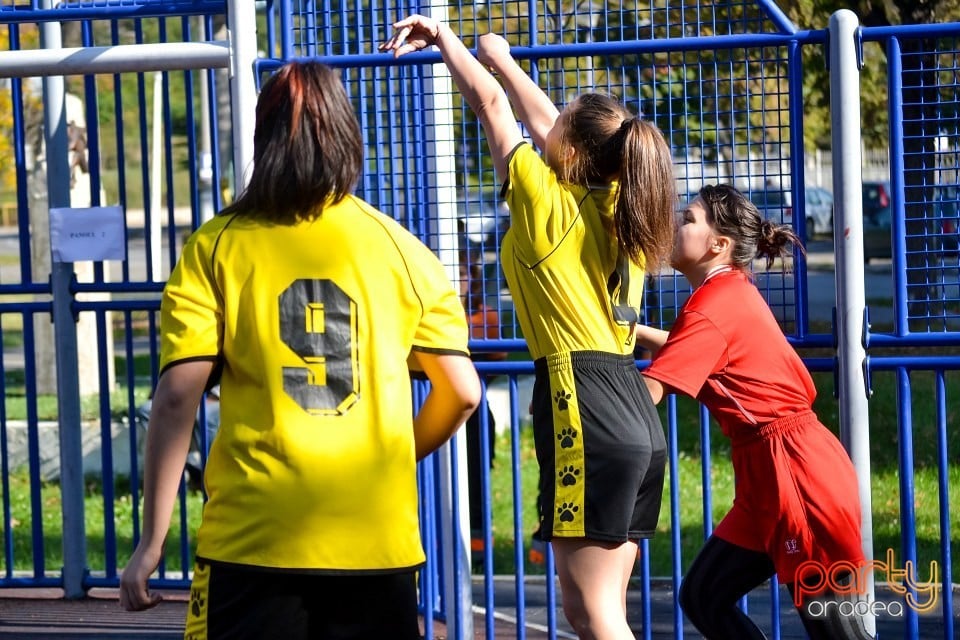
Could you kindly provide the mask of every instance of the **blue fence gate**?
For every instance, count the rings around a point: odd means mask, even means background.
[[[472,48],[477,35],[493,30],[509,40],[513,54],[559,105],[588,89],[613,93],[661,128],[674,148],[678,190],[683,197],[709,182],[731,182],[746,193],[773,219],[793,224],[809,247],[781,269],[756,271],[756,283],[816,378],[822,421],[838,430],[859,468],[872,556],[898,568],[938,566],[938,609],[928,614],[907,606],[900,617],[877,616],[884,637],[954,638],[951,524],[955,523],[959,445],[955,435],[960,304],[957,247],[960,133],[957,109],[957,24],[860,29],[853,14],[834,15],[829,29],[803,30],[770,2],[636,4],[589,0],[424,4],[195,0],[27,0],[0,5],[0,78],[0,126],[11,147],[0,154],[0,248],[0,325],[4,402],[0,405],[4,560],[0,586],[62,586],[71,597],[97,586],[113,587],[138,538],[142,426],[137,414],[157,380],[159,294],[186,236],[242,188],[250,157],[250,119],[258,83],[287,59],[318,58],[341,69],[364,133],[366,169],[357,194],[409,227],[439,254],[454,280],[464,254],[477,269],[472,293],[496,313],[500,323],[470,346],[477,352],[510,352],[507,361],[476,363],[486,377],[484,401],[480,442],[484,517],[470,524],[466,515],[466,445],[462,436],[420,466],[423,535],[429,561],[420,586],[427,638],[441,620],[451,637],[472,638],[475,624],[491,639],[508,618],[520,637],[541,626],[550,637],[568,637],[554,585],[551,555],[542,566],[528,561],[536,498],[527,408],[532,370],[499,266],[499,246],[506,220],[478,121],[460,98],[434,51],[396,59],[375,52],[395,21],[413,10],[444,17]],[[642,637],[684,637],[684,621],[673,595],[689,562],[733,497],[726,444],[703,407],[671,396],[663,412],[669,447],[669,477],[658,536],[641,547],[630,612]],[[833,80],[834,220],[814,212],[804,160],[804,59],[824,59]],[[839,95],[857,86],[861,56],[883,56],[888,94],[890,176],[866,182],[860,176],[860,118],[844,120]],[[49,208],[121,207],[125,260],[68,263],[50,261]],[[186,478],[156,585],[186,588],[203,495]],[[689,292],[685,279],[667,269],[646,282],[645,322],[668,329]],[[777,638],[793,607],[776,583],[744,600],[743,607],[768,611],[762,623]],[[877,597],[904,582],[895,572],[876,576]],[[485,543],[471,564],[470,535]],[[199,467],[208,443],[201,429]],[[212,397],[200,419],[214,416]]]

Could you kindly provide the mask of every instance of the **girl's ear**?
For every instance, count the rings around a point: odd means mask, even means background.
[[[729,237],[721,235],[715,235],[710,248],[711,252],[717,255],[721,255],[731,250],[732,248],[732,241]]]

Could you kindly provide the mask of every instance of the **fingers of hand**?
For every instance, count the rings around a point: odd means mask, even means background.
[[[134,589],[129,588],[120,590],[120,603],[123,608],[128,611],[140,611],[151,608],[157,605],[162,599],[161,595],[149,592],[149,590],[140,588]]]
[[[407,38],[412,30],[412,26],[405,26],[394,32],[390,39],[379,47],[380,51],[398,50],[404,46]]]

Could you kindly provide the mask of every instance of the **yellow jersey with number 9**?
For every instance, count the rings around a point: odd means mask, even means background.
[[[209,454],[204,480],[208,496],[198,537],[198,558],[268,568],[332,572],[405,570],[425,561],[419,533],[411,381],[407,357],[416,349],[467,355],[468,328],[460,299],[437,256],[399,224],[354,196],[325,207],[320,218],[291,225],[267,224],[251,216],[218,216],[204,224],[189,238],[164,290],[161,307],[161,371],[188,360],[215,359],[220,363],[221,422]]]

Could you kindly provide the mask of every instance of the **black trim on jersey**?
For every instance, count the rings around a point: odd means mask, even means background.
[[[219,355],[213,356],[197,356],[189,357],[169,362],[160,372],[160,376],[174,365],[186,363],[190,362],[207,361],[214,363],[214,368],[204,390],[207,391],[218,383],[223,367],[223,362]]]
[[[516,145],[507,155],[504,163],[509,167],[512,157],[520,147],[530,143],[523,141]],[[509,172],[500,190],[500,199],[505,200],[510,185]]]
[[[400,248],[394,235],[381,218],[374,214],[378,214],[387,220],[398,221],[390,217],[366,201],[348,194],[345,199],[350,199],[351,203],[362,213],[368,216],[373,221],[380,225],[387,237],[394,247],[407,273],[407,279],[410,284],[420,304],[420,309],[422,313],[425,307],[419,291],[416,286],[416,281],[413,276],[411,268],[407,261],[404,251]]]
[[[589,187],[587,192],[583,199],[577,203],[578,209],[578,214],[571,220],[567,229],[559,241],[554,244],[554,248],[546,255],[536,262],[528,266],[528,269],[533,269],[535,268],[552,256],[552,254],[558,250],[581,217],[582,206],[591,193]]]
[[[232,218],[225,223],[218,233],[210,255],[210,272],[215,275],[211,284],[212,284],[221,301],[224,299],[222,290],[221,292],[217,284],[215,270],[215,258],[221,238],[226,230],[237,218],[237,214],[231,214]]]
[[[454,349],[427,347],[415,345],[411,347],[411,351],[417,351],[425,353],[429,353],[439,355],[458,355],[466,357],[469,357],[469,353]]]
[[[225,361],[222,355],[218,355],[213,369],[205,386],[205,392],[209,392],[214,387],[220,384],[223,371],[225,365]]]
[[[379,575],[405,573],[418,570],[425,566],[425,562],[405,567],[367,569],[324,569],[271,567],[229,562],[218,560],[211,560],[197,555],[196,562],[242,571],[285,574],[343,576],[350,575]]]

